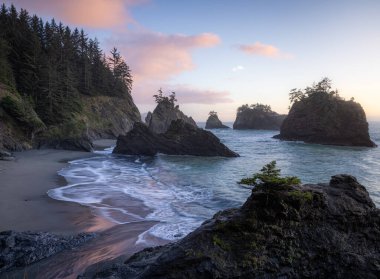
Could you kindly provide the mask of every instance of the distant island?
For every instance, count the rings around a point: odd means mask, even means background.
[[[281,127],[280,134],[274,137],[283,140],[297,140],[309,143],[316,143],[329,145],[373,147],[377,145],[370,139],[365,112],[359,103],[355,102],[353,98],[348,101],[341,98],[336,90],[331,90],[331,82],[328,78],[324,78],[319,82],[303,90],[295,89],[291,90],[289,95],[292,106]]]
[[[228,129],[229,127],[225,125],[220,121],[218,117],[217,112],[213,111],[210,111],[209,116],[207,120],[205,128],[208,129]]]
[[[284,119],[286,115],[281,115],[273,111],[269,105],[266,105],[258,103],[257,104],[247,105],[249,104],[243,105],[237,109],[237,114],[236,119],[233,125],[233,129],[237,129],[239,130],[246,129],[269,130],[279,130]]]

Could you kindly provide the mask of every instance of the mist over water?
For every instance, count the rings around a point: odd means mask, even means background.
[[[118,224],[144,220],[161,221],[147,233],[169,240],[182,238],[220,210],[241,205],[250,194],[251,190],[235,182],[258,171],[270,161],[276,160],[284,175],[294,175],[300,177],[303,183],[311,183],[328,182],[332,175],[344,173],[353,175],[366,187],[375,203],[380,207],[380,148],[340,147],[280,141],[272,138],[279,131],[266,131],[221,129],[212,131],[231,149],[242,156],[238,158],[218,158],[186,156],[175,156],[159,155],[155,157],[119,156],[111,154],[112,148],[97,153],[96,157],[72,161],[69,166],[58,172],[68,181],[68,186],[53,189],[48,192],[49,196],[55,199],[80,203],[94,209],[94,213],[102,216]],[[370,127],[371,138],[380,145],[380,122],[371,122]],[[131,210],[131,198],[141,200],[145,205],[142,210]],[[139,239],[144,242],[144,234]]]

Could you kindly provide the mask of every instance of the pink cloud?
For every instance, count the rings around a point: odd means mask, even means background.
[[[222,91],[209,89],[204,89],[196,88],[190,85],[179,84],[173,85],[169,85],[158,81],[150,82],[147,81],[136,85],[133,90],[133,97],[136,102],[140,104],[153,104],[154,102],[153,95],[157,93],[158,89],[162,88],[164,94],[169,95],[172,91],[176,92],[177,99],[179,104],[209,104],[230,103],[234,101],[230,97],[230,92],[226,91]]]
[[[14,3],[16,7],[26,9],[31,12],[39,15],[46,15],[55,17],[57,21],[62,21],[66,24],[70,24],[94,28],[106,28],[120,26],[134,21],[132,17],[128,11],[128,7],[141,3],[141,0],[60,0],[56,1],[36,0],[15,0],[11,1],[5,1],[9,3]]]
[[[191,53],[194,49],[212,47],[219,44],[220,40],[218,36],[210,33],[206,33],[195,35],[186,35],[178,34],[168,35],[160,33],[146,31],[132,32],[133,31],[120,34],[108,42],[109,45],[119,45],[122,53],[131,68],[136,81],[145,80],[166,80],[185,71],[193,70],[195,66],[192,60]]]
[[[285,54],[281,52],[278,48],[272,45],[269,45],[263,44],[259,42],[255,42],[254,44],[246,45],[239,45],[238,48],[242,51],[248,54],[268,57],[275,58],[290,58],[289,54]]]

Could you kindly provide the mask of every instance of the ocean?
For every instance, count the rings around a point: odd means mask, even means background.
[[[78,203],[92,208],[94,213],[118,224],[148,220],[159,221],[156,225],[140,236],[138,241],[146,242],[150,235],[173,241],[182,238],[195,229],[203,222],[221,210],[242,205],[249,196],[251,191],[248,187],[237,184],[240,179],[259,171],[264,165],[275,159],[283,175],[298,176],[304,183],[328,183],[332,175],[345,173],[356,176],[359,182],[366,187],[376,205],[380,207],[380,148],[341,147],[281,141],[272,138],[279,131],[220,129],[211,131],[228,147],[242,156],[238,158],[231,158],[159,155],[155,157],[121,156],[111,154],[112,148],[97,152],[95,157],[71,161],[66,168],[59,171],[59,175],[65,178],[69,185],[51,190],[47,194],[54,199]],[[140,215],[128,207],[130,197],[140,200],[150,210],[147,215]],[[370,122],[371,139],[380,145],[380,122]],[[200,122],[201,128],[205,124]]]

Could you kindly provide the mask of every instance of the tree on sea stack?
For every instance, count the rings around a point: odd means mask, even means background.
[[[280,177],[281,170],[276,167],[276,161],[272,161],[264,166],[259,172],[254,174],[251,178],[244,178],[240,180],[239,184],[251,185],[256,187],[277,186],[286,186],[297,185],[301,184],[301,180],[297,177],[293,176]]]

